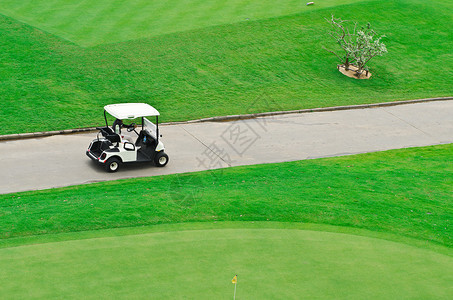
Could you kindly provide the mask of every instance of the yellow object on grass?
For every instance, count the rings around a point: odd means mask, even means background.
[[[235,284],[237,283],[237,276],[236,274],[232,280],[232,283]]]

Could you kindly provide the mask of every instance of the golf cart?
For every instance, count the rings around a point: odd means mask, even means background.
[[[144,103],[124,103],[104,106],[104,111],[105,127],[96,127],[99,131],[96,138],[90,144],[86,152],[87,156],[103,166],[109,172],[116,172],[122,163],[139,162],[154,162],[157,167],[164,167],[169,161],[168,155],[164,152],[165,148],[159,137],[158,119],[159,113],[156,109],[149,105]],[[117,119],[114,124],[118,121],[122,125],[115,127],[109,127],[107,120],[107,113]],[[134,123],[127,126],[123,125],[121,120],[127,119],[132,120],[137,118],[141,118],[141,125],[138,126]],[[121,133],[121,127],[126,127],[128,133],[132,134],[132,137],[128,137]],[[144,116],[150,116],[155,117],[156,121],[155,125]]]

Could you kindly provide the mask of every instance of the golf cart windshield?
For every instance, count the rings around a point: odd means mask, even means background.
[[[155,139],[157,140],[157,134],[158,136],[157,130],[157,126],[146,118],[144,116],[143,119],[143,130],[144,130]]]

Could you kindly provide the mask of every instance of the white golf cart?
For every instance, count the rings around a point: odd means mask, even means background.
[[[165,148],[159,137],[158,116],[161,114],[153,107],[144,103],[124,103],[104,106],[105,127],[96,127],[99,131],[97,138],[91,142],[86,153],[88,157],[104,166],[108,172],[116,172],[122,163],[137,162],[154,162],[156,166],[161,167],[165,166],[169,160],[168,155],[164,152]],[[116,128],[109,127],[106,113],[120,120],[141,118],[141,126],[137,126],[134,122],[127,127],[127,132],[135,135],[131,138],[126,136],[121,133],[121,126],[115,131]],[[156,121],[155,125],[144,116],[155,117]],[[140,130],[138,133],[136,129]]]

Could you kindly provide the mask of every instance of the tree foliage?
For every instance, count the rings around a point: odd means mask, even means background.
[[[338,57],[342,65],[346,70],[350,70],[350,66],[353,65],[357,68],[352,71],[356,72],[356,76],[360,76],[364,71],[368,72],[368,69],[366,65],[373,57],[384,55],[387,51],[385,44],[381,42],[381,39],[385,37],[385,35],[378,35],[371,27],[370,23],[359,28],[357,22],[351,22],[340,18],[336,18],[332,15],[330,20],[326,19],[331,26],[330,36],[334,39],[336,43],[341,49],[340,51],[336,50],[336,51],[325,48],[324,49],[332,53]]]

